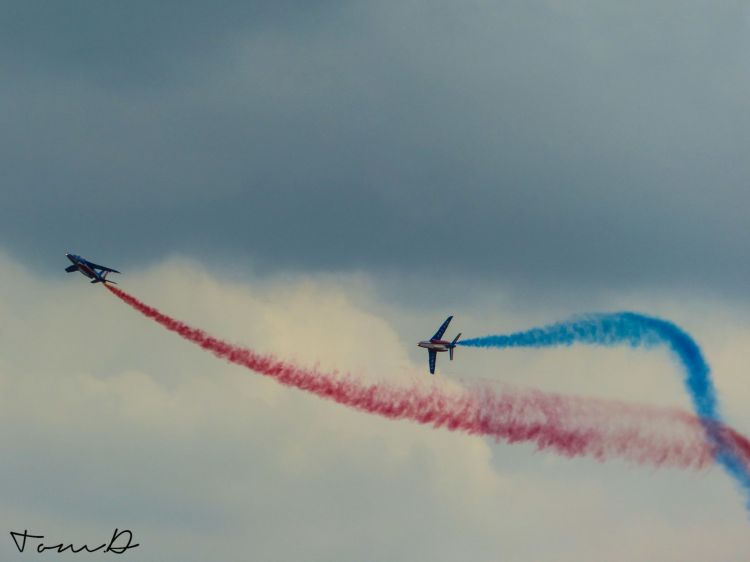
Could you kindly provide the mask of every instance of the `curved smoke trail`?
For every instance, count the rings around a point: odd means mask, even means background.
[[[530,390],[506,390],[499,393],[484,389],[459,393],[422,385],[400,387],[385,383],[366,383],[351,376],[306,369],[220,340],[160,312],[117,288],[107,285],[108,289],[123,301],[157,323],[219,357],[274,379],[279,382],[356,409],[393,419],[407,419],[423,424],[474,434],[486,435],[509,443],[526,442],[535,444],[538,449],[550,449],[569,457],[586,455],[601,460],[618,457],[634,463],[700,469],[711,465],[716,451],[704,438],[700,421],[694,416],[682,411],[593,399],[567,397]],[[717,423],[716,431],[744,462],[750,466],[750,441],[726,426]]]
[[[737,482],[747,496],[747,507],[750,511],[750,467],[742,459],[733,443],[726,443],[724,434],[718,430],[724,423],[721,414],[714,385],[710,375],[710,369],[699,347],[689,334],[669,321],[632,312],[622,312],[607,314],[593,314],[576,317],[568,321],[505,335],[494,335],[464,340],[458,345],[486,348],[532,347],[536,348],[569,345],[576,343],[610,346],[625,344],[635,347],[651,347],[657,345],[666,345],[682,365],[685,375],[684,381],[697,415],[701,420],[707,437],[715,451],[716,459]]]

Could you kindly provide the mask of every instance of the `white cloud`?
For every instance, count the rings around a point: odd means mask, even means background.
[[[519,560],[741,560],[750,548],[745,511],[733,486],[719,469],[703,474],[648,470],[586,460],[566,460],[522,446],[497,445],[488,440],[369,416],[288,388],[216,359],[123,306],[103,290],[71,275],[61,280],[41,279],[5,257],[0,260],[0,441],[3,445],[1,518],[11,530],[27,528],[60,539],[94,543],[118,527],[132,528],[142,546],[127,556],[131,560]],[[189,261],[173,260],[155,269],[123,276],[123,287],[167,312],[222,337],[305,363],[351,370],[368,377],[408,377],[434,384],[423,375],[425,359],[412,344],[424,334],[402,334],[408,309],[383,317],[383,300],[365,278],[316,277],[243,283],[216,278]],[[675,367],[660,354],[576,348],[540,354],[461,352],[453,364],[441,358],[442,378],[467,374],[568,391],[685,405]],[[742,413],[750,391],[740,378],[742,353],[750,337],[724,309],[714,310],[727,326],[728,340],[705,340],[708,357],[732,373],[727,410]],[[20,559],[9,537],[0,547],[3,560]],[[517,314],[505,321],[518,328],[528,326],[528,320]],[[470,331],[466,318],[489,314],[489,310],[463,314],[461,330]],[[655,381],[655,397],[643,394],[643,387]],[[750,417],[733,420],[749,428]],[[422,319],[426,334],[433,319]]]

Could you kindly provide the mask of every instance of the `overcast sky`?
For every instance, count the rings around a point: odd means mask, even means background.
[[[233,259],[266,271],[367,271],[378,276],[386,272],[432,277],[438,270],[522,290],[678,288],[743,298],[750,279],[747,237],[750,72],[747,6],[740,2],[681,1],[605,3],[576,0],[569,2],[213,2],[79,2],[53,3],[5,2],[0,32],[3,198],[0,232],[7,250],[38,266],[67,248],[131,267],[175,252],[222,263]]]
[[[255,560],[603,560],[741,560],[750,549],[745,514],[731,482],[719,471],[689,475],[570,461],[472,438],[377,420],[257,380],[200,354],[62,270],[68,250],[123,270],[123,286],[223,335],[299,361],[374,375],[423,372],[425,359],[414,345],[453,312],[465,334],[519,329],[590,309],[632,308],[673,318],[703,343],[732,422],[750,431],[743,357],[750,344],[750,256],[747,213],[750,208],[750,9],[745,2],[697,0],[613,3],[584,0],[295,2],[99,1],[37,2],[0,0],[0,364],[5,447],[3,522],[82,537],[130,524],[146,537],[142,560],[240,560],[244,539],[257,546]],[[540,388],[688,407],[677,372],[666,356],[578,350],[534,356],[471,353],[444,367],[447,376],[501,379]],[[307,314],[326,321],[309,345],[295,322]]]

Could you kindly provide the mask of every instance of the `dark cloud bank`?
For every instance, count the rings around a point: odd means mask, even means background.
[[[47,263],[68,249],[128,265],[178,252],[220,263],[232,257],[264,270],[354,270],[425,277],[446,269],[452,277],[538,289],[680,288],[718,295],[741,295],[750,280],[747,228],[750,131],[747,11],[740,2],[636,2],[614,6],[580,0],[572,2],[281,2],[269,3],[129,2],[7,3],[0,27],[2,204],[0,208],[0,236],[6,249],[33,264]]]

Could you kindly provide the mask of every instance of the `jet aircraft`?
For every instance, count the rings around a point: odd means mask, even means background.
[[[430,340],[421,341],[416,345],[427,349],[429,357],[429,367],[430,373],[434,375],[436,362],[436,357],[438,352],[449,351],[450,360],[453,360],[453,352],[461,335],[461,332],[451,341],[445,341],[441,339],[453,317],[449,316],[439,328]]]
[[[110,283],[117,284],[106,277],[110,273],[121,273],[114,269],[99,265],[89,261],[77,255],[66,253],[66,256],[73,264],[65,268],[68,273],[78,271],[87,277],[91,279],[91,283]]]

